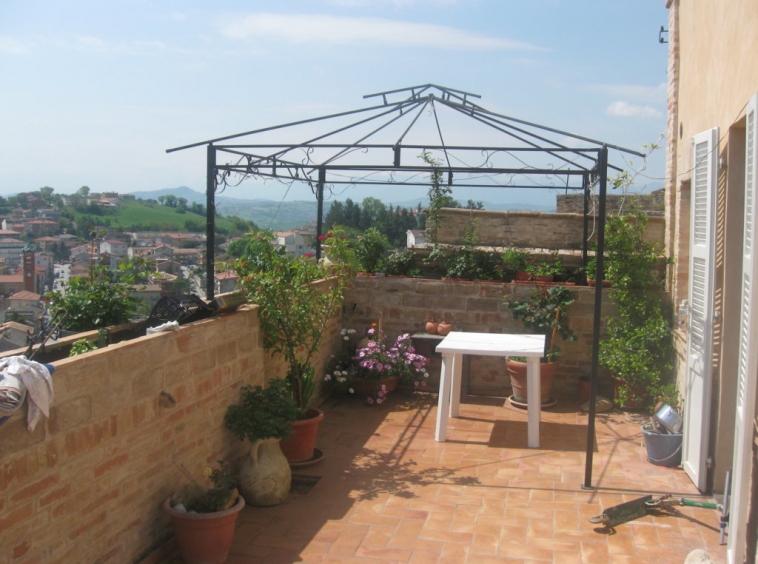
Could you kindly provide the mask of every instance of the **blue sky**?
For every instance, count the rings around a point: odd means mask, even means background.
[[[310,0],[306,1],[82,0],[3,0],[0,10],[0,194],[11,194],[50,185],[59,193],[69,193],[86,184],[93,190],[140,191],[184,186],[205,191],[205,152],[202,148],[166,155],[168,148],[243,131],[367,106],[366,94],[430,82],[482,95],[477,103],[493,111],[635,149],[657,140],[665,127],[667,46],[658,43],[658,29],[668,24],[664,0]],[[247,183],[225,193],[238,197],[280,199],[284,191],[279,184]],[[664,169],[664,148],[654,152],[638,184],[661,186]],[[462,189],[454,194],[459,198],[491,201],[506,198],[505,194]],[[376,195],[386,201],[408,199],[425,194],[392,188]],[[286,199],[306,199],[308,188],[292,188]],[[368,194],[358,189],[344,194],[359,201]],[[543,193],[537,197],[554,201],[554,195]]]

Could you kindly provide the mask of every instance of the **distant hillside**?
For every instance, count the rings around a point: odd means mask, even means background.
[[[282,202],[260,199],[247,199],[233,198],[220,195],[216,197],[217,212],[225,216],[233,215],[243,219],[252,221],[261,228],[269,228],[275,230],[284,230],[307,225],[316,221],[317,209],[317,202],[298,201]],[[143,199],[156,199],[161,196],[171,195],[184,198],[190,203],[195,202],[205,205],[206,201],[206,195],[184,186],[171,189],[166,189],[151,191],[134,192],[135,197]],[[324,206],[325,213],[330,209],[327,201]]]
[[[278,202],[270,200],[233,198],[220,195],[216,198],[217,211],[225,216],[233,215],[256,223],[259,227],[277,230],[284,230],[306,225],[316,221],[317,205],[315,201],[298,201]],[[148,199],[156,199],[161,196],[171,195],[184,198],[189,202],[206,203],[205,194],[191,189],[185,186],[175,188],[152,191],[133,192],[137,198]],[[485,210],[502,211],[539,211],[548,212],[555,211],[555,205],[547,205],[519,203],[498,204],[489,202],[483,202]],[[424,198],[399,202],[392,202],[393,205],[412,209],[417,207],[419,203],[424,206],[429,202]],[[324,213],[328,212],[331,202],[324,202]]]
[[[158,204],[150,204],[143,202],[131,200],[124,200],[119,208],[111,209],[101,215],[89,215],[78,212],[73,213],[77,224],[97,224],[124,231],[141,230],[156,231],[183,231],[188,230],[205,232],[205,217],[190,212],[180,213],[176,209]],[[218,221],[218,226],[230,232],[235,228],[232,222],[225,219]],[[188,229],[188,222],[194,225],[194,229]]]

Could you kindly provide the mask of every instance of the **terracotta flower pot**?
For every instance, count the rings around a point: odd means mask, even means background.
[[[531,278],[530,274],[525,271],[517,271],[515,274],[514,280],[519,281],[527,281]]]
[[[293,434],[291,438],[285,441],[281,441],[280,446],[282,451],[289,462],[294,463],[307,461],[312,459],[314,455],[318,427],[324,416],[323,412],[314,408],[309,408],[307,412],[308,417],[305,419],[298,420],[293,423]]]
[[[641,409],[645,407],[647,394],[644,387],[639,387],[633,390],[629,389],[627,392],[627,396],[626,401],[622,407],[628,409]],[[620,388],[625,386],[628,388],[627,383],[622,379],[612,374],[612,379],[614,383],[614,400],[620,405]]]
[[[425,328],[427,333],[432,334],[437,334],[438,324],[434,318],[431,319],[431,320],[426,323]]]
[[[513,393],[513,397],[516,402],[525,404],[528,402],[527,391],[527,363],[510,359],[506,359],[506,365],[510,378]],[[546,404],[551,402],[550,394],[554,378],[558,370],[558,363],[540,363],[540,387],[541,403]]]
[[[186,564],[223,564],[226,560],[233,541],[237,516],[246,503],[241,495],[236,503],[231,509],[210,513],[190,513],[177,510],[172,507],[170,497],[163,502],[163,509],[171,518],[177,544],[182,558]]]
[[[452,329],[452,325],[446,321],[444,320],[438,324],[437,329],[437,333],[442,336],[447,336],[445,335],[449,334]]]
[[[589,378],[582,376],[578,381],[578,396],[580,404],[587,402],[589,400],[591,383]]]
[[[368,380],[361,378],[356,378],[353,382],[352,386],[354,395],[358,397],[371,397],[372,399],[376,397],[379,390],[382,390],[382,386],[384,386],[385,395],[395,390],[400,379],[396,376],[389,376],[378,381]]]

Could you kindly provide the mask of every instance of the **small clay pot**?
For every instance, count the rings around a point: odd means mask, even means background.
[[[432,318],[427,322],[425,326],[426,332],[430,334],[437,334],[438,330],[438,324],[434,318]]]
[[[442,336],[447,336],[445,335],[449,334],[452,329],[452,325],[446,321],[444,320],[438,324],[437,329],[437,333]]]

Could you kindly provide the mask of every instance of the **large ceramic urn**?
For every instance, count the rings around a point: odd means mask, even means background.
[[[280,439],[272,438],[257,440],[251,447],[249,455],[242,462],[239,475],[239,489],[246,502],[250,505],[259,506],[270,506],[282,503],[286,498],[289,492],[291,483],[291,470],[289,464],[280,447]]]

